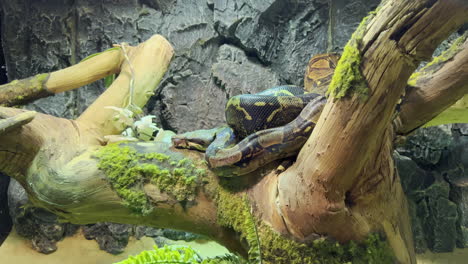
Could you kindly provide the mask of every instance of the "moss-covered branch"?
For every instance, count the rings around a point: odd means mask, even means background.
[[[123,200],[125,204],[134,212],[142,215],[146,215],[152,212],[152,203],[166,202],[170,200],[181,203],[189,203],[194,201],[197,195],[197,189],[205,183],[206,170],[202,168],[192,160],[177,152],[155,152],[151,143],[132,143],[130,144],[111,144],[100,149],[95,155],[99,161],[98,168],[104,172],[112,187]],[[156,189],[164,193],[164,195],[151,192]]]
[[[35,76],[25,79],[19,80],[15,80],[9,83],[0,86],[0,105],[7,106],[11,106],[23,104],[32,101],[52,95],[54,94],[47,89],[45,84],[50,75],[51,74],[46,73],[44,74],[39,74]]]
[[[217,223],[217,209],[214,199],[218,185],[216,177],[208,171],[200,153],[172,149],[170,144],[163,142],[146,142],[119,144],[101,146],[100,138],[90,129],[78,122],[37,113],[35,118],[21,128],[8,131],[0,135],[0,171],[16,179],[26,190],[33,205],[44,208],[56,214],[61,220],[79,224],[84,224],[108,221],[183,230],[204,235],[222,243],[235,252],[245,255],[245,249],[236,238],[236,232]],[[23,116],[32,113],[17,109],[0,107],[0,112],[5,116]]]
[[[62,92],[75,89],[120,71],[120,66],[122,62],[121,53],[119,50],[113,50],[101,53],[89,59],[67,68],[50,73],[45,73],[21,80],[15,80],[7,84],[0,86],[0,105],[6,106],[21,105],[37,99],[53,95]]]
[[[341,244],[325,237],[318,236],[306,243],[297,242],[274,231],[271,226],[260,220],[255,216],[254,205],[255,201],[250,202],[248,196],[244,193],[235,193],[221,187],[218,189],[216,202],[218,206],[218,223],[224,226],[232,228],[240,234],[242,241],[246,242],[249,248],[249,260],[253,263],[282,263],[287,264],[316,263],[392,263],[394,258],[392,251],[389,246],[379,234],[371,234],[360,243],[352,242]]]

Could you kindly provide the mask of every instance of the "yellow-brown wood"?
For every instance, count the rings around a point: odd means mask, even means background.
[[[112,74],[118,73],[123,60],[122,52],[118,49],[113,49],[102,53],[67,68],[50,73],[50,76],[45,84],[47,90],[50,92],[55,94],[71,90],[88,84]]]
[[[4,119],[0,119],[0,135],[4,133],[8,132],[16,128],[28,123],[35,117],[36,113],[35,111],[30,111],[22,113],[21,113],[13,117],[11,117]]]
[[[20,80],[15,80],[0,87],[0,105],[9,106],[24,104],[34,100],[55,94],[75,89],[103,78],[109,75],[119,72],[123,59],[122,52],[118,49],[106,51],[70,67],[50,73],[37,74],[35,76]]]
[[[468,119],[468,107],[466,103],[467,99],[460,100],[463,97],[467,98],[468,88],[468,39],[461,47],[460,52],[455,55],[452,60],[445,62],[440,68],[435,71],[419,74],[415,81],[415,85],[407,95],[405,101],[401,107],[397,131],[400,134],[406,134],[430,121],[437,125],[449,122],[461,122]],[[438,120],[430,120],[442,113],[445,109],[446,116],[440,116]],[[459,100],[457,105],[453,103]]]
[[[151,96],[165,73],[173,55],[173,49],[169,42],[163,37],[159,35],[156,35],[136,47],[127,47],[130,61],[134,69],[135,74],[135,78],[133,100],[133,104],[139,107],[143,107]],[[111,106],[121,108],[128,106],[129,98],[131,73],[130,66],[124,61],[119,76],[103,94],[93,102],[77,120],[80,122],[95,126],[102,135],[111,135],[120,134],[125,127],[121,125],[112,118],[118,113],[106,107]]]

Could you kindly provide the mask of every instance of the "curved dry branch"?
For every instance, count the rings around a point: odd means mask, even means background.
[[[124,109],[129,103],[129,86],[131,78],[131,66],[133,66],[135,74],[135,82],[133,98],[133,104],[138,107],[143,107],[151,96],[165,73],[173,55],[173,48],[165,38],[159,35],[155,35],[136,47],[126,47],[129,56],[131,65],[126,62],[121,48],[110,49],[65,69],[50,73],[39,74],[26,79],[13,81],[0,87],[0,105],[7,106],[22,104],[58,93],[74,89],[115,73],[120,73],[118,77],[106,91],[79,117],[78,121],[89,127],[93,127],[100,136],[120,134],[125,127],[120,122],[116,122],[113,117],[117,114],[112,110],[104,107],[111,106]]]
[[[397,130],[397,134],[407,134],[432,120],[435,125],[447,122],[459,122],[463,121],[461,116],[445,117],[445,120],[439,121],[433,119],[455,103],[468,93],[468,39],[460,44],[462,45],[454,46],[448,51],[454,54],[443,54],[437,58],[420,72],[413,75],[414,77],[409,83],[413,85],[407,95],[401,107]],[[452,107],[462,109],[458,104]],[[466,110],[467,105],[463,105]],[[464,114],[468,117],[468,112]]]
[[[129,57],[135,73],[135,79],[133,99],[133,104],[138,107],[143,107],[151,96],[165,73],[173,56],[173,49],[170,43],[163,37],[159,35],[155,35],[143,43],[140,44],[136,47],[127,47]],[[129,102],[129,88],[131,77],[131,69],[127,62],[124,62],[119,76],[105,92],[93,102],[77,120],[90,126],[95,127],[102,136],[120,134],[125,127],[116,122],[113,117],[117,114],[115,111],[106,107],[110,106],[120,108],[124,108],[128,106]]]
[[[0,135],[8,132],[14,129],[22,126],[30,122],[35,118],[36,112],[34,111],[30,111],[22,113],[21,113],[13,117],[10,117],[3,120],[0,119]],[[0,115],[1,117],[1,112]]]

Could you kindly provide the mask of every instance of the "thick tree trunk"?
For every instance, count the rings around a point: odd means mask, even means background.
[[[437,45],[453,31],[468,20],[468,4],[464,1],[385,1],[379,8],[374,17],[363,21],[346,47],[335,73],[334,79],[329,90],[332,99],[328,101],[317,125],[308,141],[299,154],[296,164],[279,177],[278,205],[288,231],[298,239],[305,239],[313,233],[328,234],[341,241],[352,239],[360,239],[371,231],[384,231],[399,261],[403,263],[414,263],[415,261],[406,203],[391,155],[394,135],[392,120],[397,103],[403,93],[408,79],[421,60],[430,58]],[[449,14],[450,20],[439,19]]]
[[[426,96],[410,91],[408,97],[413,99],[404,103],[397,123],[393,122],[396,107],[410,76],[421,60],[429,58],[439,42],[468,20],[468,4],[463,0],[427,1],[386,0],[376,13],[365,19],[346,47],[329,90],[329,99],[313,133],[299,154],[297,162],[283,173],[271,172],[260,179],[219,179],[207,169],[201,153],[177,150],[164,141],[106,145],[104,135],[118,135],[124,127],[113,119],[115,112],[103,107],[110,106],[122,108],[128,105],[132,69],[117,51],[107,52],[89,60],[107,73],[120,72],[118,79],[78,120],[69,120],[0,106],[0,135],[0,171],[18,180],[27,191],[34,205],[46,208],[65,220],[77,223],[108,221],[174,228],[206,235],[253,260],[261,259],[269,263],[308,263],[352,260],[353,245],[338,246],[320,238],[327,237],[345,243],[351,240],[363,241],[372,233],[384,233],[399,263],[416,263],[406,202],[392,157],[396,132],[407,132],[427,121],[466,93],[466,86],[460,85],[468,73],[462,70],[459,79],[442,87],[428,82],[416,82],[419,90],[453,89],[458,93],[441,103],[433,103],[444,95]],[[129,49],[129,60],[134,69],[135,84],[133,98],[135,106],[142,107],[161,79],[172,56],[172,48],[162,37],[156,36],[137,47]],[[465,47],[457,51],[452,62],[445,62],[439,72],[449,74],[453,63],[465,63],[467,56]],[[14,83],[0,88],[0,105],[15,102]],[[51,83],[52,73],[43,87],[63,87],[63,76]],[[365,257],[369,249],[383,249],[381,244],[368,244],[362,255],[355,253],[354,257]],[[411,111],[416,106],[419,112],[432,111],[430,118]],[[110,56],[116,60],[100,64],[98,59]],[[37,94],[23,85],[27,94],[33,99]],[[76,80],[80,85],[96,79],[87,76],[85,81]],[[77,87],[73,85],[58,91]],[[445,21],[439,17],[451,17]]]

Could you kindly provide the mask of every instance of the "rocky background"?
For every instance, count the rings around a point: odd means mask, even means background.
[[[74,64],[89,55],[107,49],[114,43],[126,42],[135,45],[155,34],[163,34],[175,47],[175,55],[168,72],[145,110],[157,116],[157,122],[161,127],[179,132],[216,126],[224,121],[224,105],[228,97],[242,93],[254,93],[279,84],[292,84],[301,85],[305,68],[310,57],[315,54],[341,50],[362,18],[379,4],[379,0],[175,0],[1,0],[1,41],[9,80],[27,77],[38,73],[54,71]],[[445,252],[468,245],[468,173],[464,171],[468,164],[468,128],[462,124],[419,130],[395,155],[404,186],[410,199],[414,235],[418,253],[428,249],[437,252]],[[40,209],[22,207],[27,203],[27,196],[17,182],[11,181],[8,193],[9,211],[18,233],[33,240],[33,247],[46,254],[56,250],[55,242],[75,232],[78,227],[70,224],[59,224],[53,215]],[[157,238],[177,234],[176,238],[193,239],[189,234],[149,228],[105,223],[82,227],[87,238],[97,240],[101,248],[112,253],[118,253],[125,247],[129,236],[151,236]],[[105,88],[100,81],[76,90],[34,102],[26,107],[45,113],[75,119]],[[10,229],[9,218],[5,209],[7,176],[0,176],[0,237]]]

